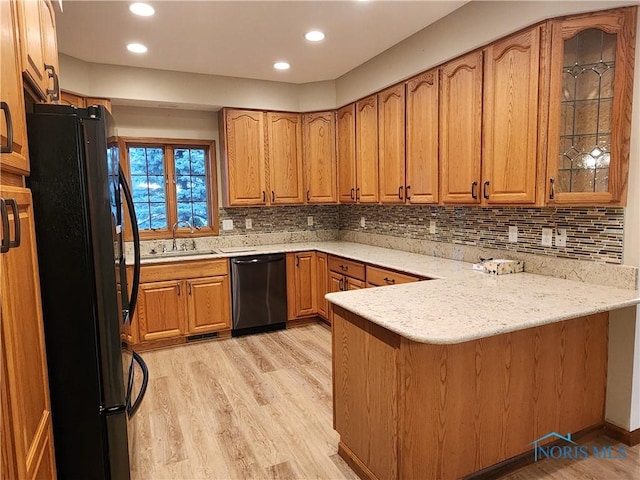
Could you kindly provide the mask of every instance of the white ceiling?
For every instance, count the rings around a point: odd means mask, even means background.
[[[156,10],[155,16],[144,18],[130,14],[128,1],[64,0],[64,12],[56,15],[59,52],[90,62],[298,83],[303,83],[335,79],[465,4],[467,1],[238,1],[208,1],[156,0],[148,1]],[[316,44],[305,41],[304,34],[311,29],[321,29],[326,35],[325,40]],[[143,43],[150,49],[145,55],[130,54],[125,47],[130,42]],[[285,72],[273,70],[273,63],[281,60],[289,62],[292,68]]]

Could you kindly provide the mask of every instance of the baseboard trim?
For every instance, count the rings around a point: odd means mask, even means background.
[[[609,422],[605,422],[604,427],[605,434],[612,438],[621,442],[631,447],[636,446],[640,444],[640,428],[632,431],[628,431]]]
[[[338,454],[349,466],[362,480],[378,480],[376,476],[361,461],[341,440],[338,445]]]
[[[521,468],[534,463],[533,449],[514,457],[463,477],[463,480],[492,480],[513,472]],[[578,440],[604,433],[604,423],[600,423],[571,434],[573,439]],[[547,446],[561,445],[563,442],[559,440],[544,445]]]

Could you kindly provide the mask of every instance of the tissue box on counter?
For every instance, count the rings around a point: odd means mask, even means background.
[[[483,268],[484,272],[497,275],[524,272],[524,262],[520,260],[494,259],[483,262]]]

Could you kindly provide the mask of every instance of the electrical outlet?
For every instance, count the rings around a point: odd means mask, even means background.
[[[229,230],[233,230],[234,226],[233,224],[233,220],[229,219],[225,220],[223,220],[223,230],[227,231]]]
[[[309,226],[313,226],[314,222],[314,220],[313,216],[308,216],[307,219],[307,225]]]
[[[250,218],[246,218],[245,221],[245,228],[248,229],[252,229],[252,219]]]
[[[565,229],[557,229],[555,241],[556,246],[559,247],[566,247],[567,241],[567,230]]]
[[[435,234],[436,232],[436,221],[434,220],[430,220],[429,225],[429,233],[431,234]]]
[[[517,243],[518,241],[518,227],[516,226],[509,226],[509,236],[508,238],[510,243]]]
[[[360,221],[360,225],[362,228],[366,228],[366,224],[365,217],[361,217]]]
[[[544,246],[552,246],[553,233],[553,229],[549,228],[543,228],[542,230],[542,234],[541,245]]]

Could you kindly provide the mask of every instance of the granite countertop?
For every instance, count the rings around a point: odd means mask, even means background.
[[[334,241],[284,244],[252,247],[238,247],[244,250],[217,254],[145,259],[143,263],[169,262],[286,252],[316,250],[433,279],[427,281],[344,292],[329,293],[326,297],[330,302],[409,339],[423,343],[454,344],[578,317],[625,307],[640,303],[640,291],[615,288],[526,273],[495,276],[472,270],[469,263],[354,243]]]

